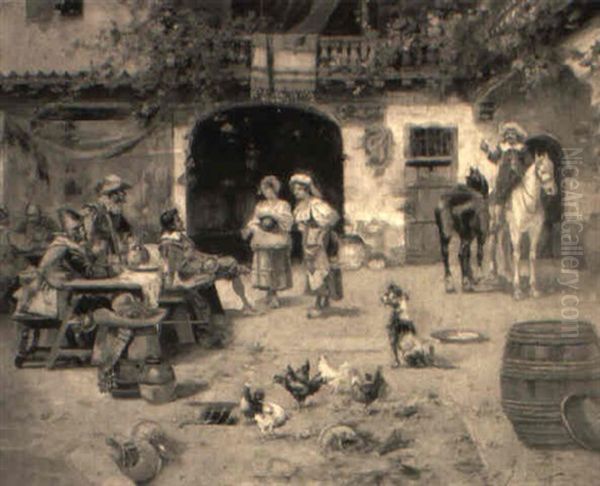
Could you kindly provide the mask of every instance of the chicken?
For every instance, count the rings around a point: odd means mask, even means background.
[[[270,402],[265,402],[265,394],[262,389],[258,389],[252,393],[250,386],[245,384],[243,390],[239,408],[241,413],[248,419],[252,419],[256,423],[263,434],[272,434],[274,429],[283,426],[287,421],[289,417],[285,411],[280,405]]]
[[[308,359],[303,366],[294,370],[289,364],[284,375],[274,375],[274,382],[284,387],[293,397],[296,401],[299,408],[303,405],[306,399],[310,396],[318,392],[325,381],[322,376],[318,373],[311,378],[310,375],[310,364]]]
[[[350,391],[353,377],[358,376],[358,370],[350,366],[348,362],[343,363],[336,369],[330,364],[325,355],[321,355],[318,362],[318,369],[319,373],[323,378],[326,384],[331,385],[333,393],[345,393]]]
[[[356,401],[363,404],[367,407],[376,400],[383,397],[386,391],[387,385],[383,376],[381,367],[378,367],[374,374],[366,373],[363,379],[358,376],[353,376],[352,381],[351,396]]]
[[[281,406],[275,403],[269,402],[263,402],[261,408],[262,409],[253,416],[262,434],[272,434],[274,429],[283,426],[289,418],[289,416]]]
[[[256,414],[260,412],[266,395],[262,389],[258,389],[252,392],[249,384],[245,384],[242,392],[242,396],[240,400],[239,409],[246,419],[253,420]]]
[[[287,371],[293,375],[294,379],[299,380],[305,382],[309,381],[310,377],[310,363],[307,359],[304,364],[295,370],[293,370],[288,364]]]

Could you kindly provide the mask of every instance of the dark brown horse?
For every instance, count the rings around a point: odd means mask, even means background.
[[[477,239],[477,262],[480,272],[483,261],[484,253],[484,246],[489,230],[489,211],[487,198],[489,190],[488,182],[477,168],[471,168],[466,178],[466,184],[459,184],[442,196],[435,210],[435,218],[439,233],[442,257],[445,270],[445,286],[446,292],[454,292],[455,288],[449,264],[449,246],[452,235],[455,231],[460,239],[459,259],[461,268],[463,291],[472,291],[475,283],[470,261],[471,253],[471,245],[474,239]]]

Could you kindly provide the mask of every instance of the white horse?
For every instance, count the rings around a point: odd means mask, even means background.
[[[554,165],[547,153],[535,153],[534,161],[524,174],[523,178],[513,190],[510,197],[510,204],[506,211],[506,216],[513,252],[512,256],[513,268],[513,297],[520,300],[523,296],[520,286],[520,277],[519,264],[521,256],[521,241],[523,234],[527,233],[529,237],[529,263],[530,295],[537,298],[540,294],[537,288],[535,265],[539,241],[545,218],[545,214],[541,199],[543,190],[549,196],[557,195],[557,187],[554,176]]]

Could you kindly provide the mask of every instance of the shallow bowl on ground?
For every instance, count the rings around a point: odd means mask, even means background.
[[[487,341],[489,338],[483,334],[477,331],[468,329],[445,329],[432,332],[430,336],[442,342],[449,343],[475,343]]]

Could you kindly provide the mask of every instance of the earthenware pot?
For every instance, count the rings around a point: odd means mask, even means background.
[[[143,398],[150,403],[159,404],[168,402],[174,399],[175,394],[176,380],[175,374],[173,368],[167,363],[156,357],[149,357],[146,360],[140,376],[140,393]]]

